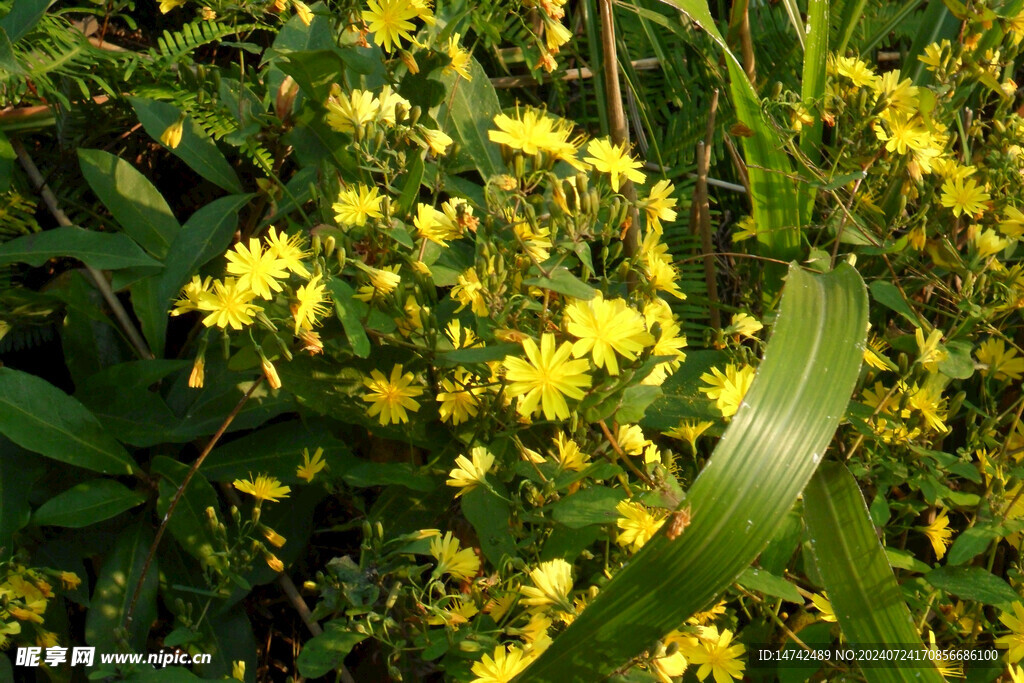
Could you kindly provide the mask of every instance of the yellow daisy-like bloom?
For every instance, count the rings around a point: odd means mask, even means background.
[[[940,201],[942,206],[950,208],[955,216],[980,214],[986,208],[985,203],[991,199],[989,193],[972,178],[963,178],[949,177],[943,183]]]
[[[863,86],[874,87],[879,77],[861,60],[854,57],[841,57],[837,56],[835,59],[835,73],[841,76],[848,78],[855,86],[859,87]]]
[[[642,504],[626,500],[617,503],[616,510],[620,516],[616,521],[616,525],[620,531],[617,536],[616,541],[620,546],[630,547],[632,552],[638,552],[643,546],[661,527],[664,523],[664,518],[654,517]]]
[[[619,426],[616,435],[616,440],[621,450],[627,454],[635,456],[643,453],[645,447],[652,443],[646,438],[641,427],[637,425],[632,425],[624,424]]]
[[[1001,237],[994,229],[988,228],[983,230],[975,230],[970,242],[976,253],[978,258],[985,258],[1002,252],[1011,244],[1011,240]],[[977,226],[972,226],[972,228],[977,228]]]
[[[61,571],[59,575],[59,579],[64,587],[69,590],[75,590],[81,583],[81,578],[74,573],[73,572]]]
[[[484,390],[480,387],[475,388],[470,385],[471,375],[463,369],[458,369],[455,373],[454,380],[446,378],[440,381],[442,391],[437,394],[437,400],[440,404],[439,411],[443,422],[450,422],[454,425],[458,425],[476,416],[479,409],[479,400],[476,396]]]
[[[419,203],[414,221],[418,237],[428,240],[443,247],[447,247],[447,240],[458,238],[459,234],[457,227],[452,224],[444,213],[427,204]]]
[[[364,384],[369,390],[369,394],[362,396],[363,400],[372,403],[367,412],[370,417],[377,416],[381,425],[395,424],[408,422],[407,410],[418,412],[420,405],[413,397],[423,394],[423,388],[416,386],[410,386],[414,379],[413,372],[403,373],[403,366],[400,364],[393,367],[390,378],[386,378],[379,370],[372,370],[370,378],[364,379]]]
[[[750,338],[754,338],[757,332],[763,329],[763,324],[755,318],[745,313],[741,312],[733,315],[731,320],[731,324],[722,332],[726,334],[738,334]]]
[[[623,299],[605,300],[599,292],[594,298],[588,301],[575,301],[565,309],[568,332],[579,339],[572,347],[573,356],[579,358],[591,352],[596,367],[605,367],[613,377],[619,374],[617,354],[631,361],[647,346],[654,345],[655,339],[647,332],[644,318],[640,313],[629,307]]]
[[[730,630],[726,629],[719,634],[717,627],[709,626],[703,630],[700,638],[702,649],[690,654],[690,663],[699,667],[696,673],[699,680],[704,681],[710,672],[716,683],[731,683],[731,679],[742,679],[745,663],[739,659],[745,651],[745,646],[741,644],[731,645],[733,634]]]
[[[488,131],[489,139],[514,150],[519,150],[528,155],[549,154],[552,158],[565,160],[579,169],[583,166],[576,157],[579,144],[571,141],[572,125],[562,120],[557,120],[549,116],[543,111],[528,107],[521,110],[517,109],[515,118],[502,114],[496,115],[494,122],[498,129]]]
[[[666,432],[666,436],[686,441],[690,445],[692,453],[696,456],[696,441],[713,423],[709,421],[683,420],[680,424]]]
[[[610,173],[612,189],[617,192],[621,186],[623,179],[631,180],[640,186],[645,182],[646,176],[638,169],[642,168],[642,164],[631,157],[625,148],[624,144],[620,146],[612,145],[609,138],[599,138],[591,141],[587,147],[588,156],[583,159],[590,163],[599,171]]]
[[[460,543],[449,530],[443,538],[437,536],[430,541],[430,553],[437,560],[438,565],[434,572],[434,576],[440,576],[446,573],[458,581],[470,580],[480,569],[480,559],[471,548],[460,549]]]
[[[494,462],[494,456],[484,447],[478,446],[471,449],[471,460],[462,455],[458,456],[455,461],[456,467],[449,472],[449,479],[445,482],[449,486],[456,487],[460,489],[456,494],[456,499],[479,485],[485,484],[486,476]]]
[[[240,242],[225,255],[228,262],[226,269],[229,274],[238,276],[237,287],[243,290],[248,289],[260,297],[268,300],[273,298],[273,292],[280,292],[283,286],[276,280],[288,277],[284,262],[274,256],[269,251],[265,252],[259,240],[255,238],[250,238],[248,248]]]
[[[657,182],[651,189],[647,198],[642,205],[646,215],[648,227],[659,234],[663,231],[661,221],[676,221],[677,213],[674,208],[677,202],[676,198],[671,196],[675,189],[671,182],[665,178]]]
[[[506,359],[503,364],[509,381],[508,392],[511,397],[520,397],[517,408],[520,414],[529,416],[542,411],[547,420],[560,420],[568,418],[569,410],[565,397],[580,399],[584,394],[582,388],[591,386],[591,379],[588,373],[589,363],[585,360],[569,360],[573,345],[565,341],[556,350],[554,334],[546,333],[542,336],[540,348],[532,339],[525,339],[522,343],[528,360],[512,357]]]
[[[648,255],[643,262],[643,269],[648,281],[656,290],[668,293],[679,299],[686,299],[686,294],[680,289],[677,281],[678,277],[677,270],[666,257],[659,255]]]
[[[483,295],[483,286],[475,269],[471,268],[458,276],[457,284],[451,289],[450,297],[461,304],[455,312],[461,312],[467,305],[471,306],[472,313],[480,317],[487,317],[490,313]]]
[[[931,543],[937,559],[941,559],[945,554],[947,549],[952,541],[952,532],[949,528],[949,522],[947,513],[944,509],[929,525],[920,529]]]
[[[380,120],[390,126],[394,126],[397,121],[398,111],[398,107],[402,107],[402,111],[408,113],[412,107],[411,103],[405,98],[393,91],[391,85],[384,85],[378,97]]]
[[[531,663],[532,657],[523,652],[519,647],[513,645],[505,646],[498,645],[492,655],[484,655],[482,659],[471,666],[471,671],[476,677],[470,683],[509,683]]]
[[[318,273],[311,278],[307,284],[299,287],[296,291],[297,304],[292,306],[292,312],[295,323],[294,328],[294,334],[299,336],[301,329],[311,329],[319,324],[318,318],[326,314],[328,310],[324,304],[330,300],[325,295],[326,285],[319,283],[322,275]]]
[[[711,373],[703,373],[700,379],[711,386],[701,387],[700,391],[716,402],[716,406],[725,418],[735,415],[753,380],[756,372],[752,366],[745,366],[738,368],[733,364],[727,364],[724,374],[716,367],[711,368]]]
[[[446,72],[453,72],[470,82],[472,77],[469,71],[471,60],[471,54],[460,45],[461,34],[455,33],[449,39],[445,51],[451,62],[444,70]]]
[[[948,351],[940,347],[942,332],[938,329],[933,329],[925,339],[923,329],[919,327],[915,331],[915,338],[919,353],[918,363],[928,371],[933,372],[937,369],[938,365],[948,358]]]
[[[183,134],[183,126],[184,118],[180,117],[176,121],[166,128],[160,137],[160,141],[169,148],[176,149],[180,144]]]
[[[371,188],[360,183],[341,191],[337,201],[333,205],[336,220],[341,226],[356,227],[365,226],[369,218],[383,218],[381,207],[384,198],[376,186]]]
[[[911,115],[917,112],[919,104],[919,88],[913,85],[909,78],[900,80],[901,72],[895,69],[880,76],[874,87],[880,101],[885,100],[888,110],[893,110],[906,115]]]
[[[1024,604],[1016,602],[1012,604],[1013,616],[1005,612],[998,617],[1003,624],[1013,632],[995,639],[995,646],[1007,649],[1007,660],[1009,664],[1015,664],[1024,658]]]
[[[233,482],[233,487],[242,492],[251,495],[259,502],[266,501],[277,502],[282,498],[286,498],[290,492],[290,487],[284,485],[275,477],[261,474],[253,478],[251,475],[249,481],[238,479]]]
[[[342,92],[338,86],[332,86],[331,94],[326,103],[326,122],[334,130],[344,133],[352,133],[355,127],[373,122],[376,118],[380,110],[380,103],[371,92],[359,89],[354,89],[347,95]],[[395,0],[396,3],[404,0]]]
[[[316,475],[326,467],[326,463],[323,459],[323,449],[318,447],[311,458],[308,449],[303,449],[303,463],[297,467],[296,476],[304,480],[308,483],[311,483]]]
[[[266,234],[267,248],[267,254],[281,262],[286,269],[299,276],[308,279],[310,274],[302,260],[310,255],[300,247],[302,238],[298,235],[290,236],[283,232],[277,231],[275,227],[271,226]]]
[[[361,287],[356,297],[368,302],[374,295],[386,295],[392,293],[401,281],[398,271],[401,265],[387,266],[381,269],[368,266],[360,261],[355,261],[355,265],[366,273],[369,277],[370,283],[369,287]]]
[[[589,455],[581,451],[576,441],[567,437],[564,433],[559,432],[554,441],[556,448],[556,456],[560,471],[582,471],[589,463]]]
[[[563,559],[556,559],[542,563],[530,571],[530,579],[534,585],[521,587],[520,592],[523,596],[522,603],[530,608],[533,612],[545,610],[549,607],[556,606],[571,613],[572,609],[568,598],[573,586],[572,571],[572,566]]]
[[[863,354],[863,359],[869,366],[879,370],[898,370],[897,366],[883,354],[889,345],[879,337],[872,335],[865,348]]]
[[[541,613],[535,613],[531,617],[527,625],[520,629],[523,638],[526,644],[526,651],[535,654],[540,654],[551,644],[552,640],[548,632],[552,624],[552,619]]]
[[[975,353],[978,362],[984,366],[979,370],[983,376],[991,376],[998,381],[1004,381],[1009,379],[1020,380],[1024,374],[1024,358],[1018,356],[1016,349],[1012,348],[1007,349],[1003,340],[996,338],[989,338],[980,344],[978,349]]]
[[[472,602],[467,602],[460,599],[456,599],[447,607],[440,610],[440,614],[436,614],[427,618],[427,624],[436,626],[445,625],[450,626],[457,630],[459,626],[466,623],[479,612],[477,606]]]
[[[200,310],[200,303],[203,294],[209,291],[211,283],[211,279],[209,276],[203,279],[198,275],[194,275],[189,283],[184,286],[179,294],[181,298],[174,302],[175,308],[170,313],[171,316],[177,316],[191,311]]]
[[[402,47],[401,39],[412,41],[411,33],[415,28],[414,24],[409,20],[418,16],[419,12],[415,6],[407,0],[367,0],[369,9],[362,12],[362,19],[369,23],[369,31],[374,34],[374,42],[383,47],[385,51],[390,53],[393,49]]]
[[[452,138],[441,130],[423,127],[419,131],[422,136],[424,145],[433,155],[437,156],[444,155],[447,151],[448,147],[454,142]]]
[[[912,151],[920,151],[928,148],[931,142],[931,135],[921,119],[915,116],[893,111],[888,113],[881,118],[889,130],[887,134],[882,126],[875,125],[876,138],[886,143],[885,147],[887,151],[902,154],[907,154]]]
[[[249,303],[257,294],[251,290],[240,287],[234,278],[226,278],[222,281],[214,281],[212,291],[201,293],[197,309],[210,312],[202,321],[205,326],[209,327],[215,325],[222,328],[230,327],[236,330],[241,330],[244,325],[252,324],[253,317],[263,309],[256,305]]]

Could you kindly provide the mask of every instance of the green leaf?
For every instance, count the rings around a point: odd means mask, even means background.
[[[45,13],[54,0],[15,0],[11,9],[0,21],[0,27],[7,35],[11,43],[15,43],[33,29]]]
[[[0,450],[4,455],[0,459],[0,537],[0,561],[9,560],[15,550],[14,535],[23,528],[28,525],[31,517],[31,507],[29,500],[35,481],[43,474],[44,469],[41,461],[37,462],[31,455],[13,444],[6,438],[0,437]]]
[[[297,660],[298,668],[301,675],[307,678],[318,678],[327,674],[341,665],[352,648],[368,636],[353,631],[348,627],[347,620],[342,619],[328,623],[323,633],[306,642],[301,651]]]
[[[370,350],[370,344],[360,317],[366,306],[363,302],[354,298],[355,291],[345,282],[337,278],[327,281],[327,286],[332,296],[337,316],[353,349],[353,353],[358,357],[363,358],[368,357]]]
[[[322,103],[327,99],[332,84],[338,81],[338,76],[345,71],[345,62],[339,49],[327,49],[323,50],[309,50],[287,54],[274,62],[282,72],[291,76],[304,94],[313,102]]]
[[[599,680],[645,649],[725,591],[773,537],[816,468],[843,415],[860,368],[867,327],[867,299],[861,278],[845,263],[829,274],[813,275],[791,265],[777,321],[756,378],[710,460],[688,492],[686,503],[690,508],[691,523],[681,534],[670,540],[666,524],[601,591],[561,636],[522,674],[521,681]]]
[[[943,344],[949,355],[938,364],[938,370],[944,375],[953,379],[969,379],[974,373],[974,361],[971,355],[973,346],[968,341],[954,340]]]
[[[804,516],[811,539],[811,545],[816,567],[824,582],[836,616],[845,637],[852,644],[888,644],[924,648],[899,584],[890,567],[871,521],[868,509],[856,480],[843,464],[830,462],[821,466],[804,491]],[[869,682],[904,681],[943,681],[934,667],[910,668],[865,668],[860,672]]]
[[[1001,538],[1006,531],[1000,524],[993,522],[981,522],[959,533],[949,550],[946,560],[948,565],[959,565],[969,561],[986,550],[992,542]]]
[[[472,80],[468,81],[453,73],[443,75],[442,80],[449,94],[440,106],[435,118],[442,130],[448,132],[461,148],[452,166],[446,169],[451,173],[475,167],[484,179],[505,172],[505,166],[502,160],[499,146],[489,140],[488,131],[494,127],[494,117],[501,113],[501,107],[495,90],[487,74],[475,58],[471,58],[469,70]]]
[[[627,388],[623,393],[620,407],[616,416],[618,421],[622,423],[635,423],[641,421],[644,417],[648,407],[664,394],[660,386],[635,385]]]
[[[748,170],[753,217],[758,227],[757,240],[765,246],[767,255],[786,260],[797,257],[801,248],[801,226],[809,220],[809,215],[802,215],[810,206],[799,197],[798,181],[792,177],[792,168],[783,142],[761,108],[761,100],[729,46],[717,27],[705,0],[661,0],[685,14],[699,27],[703,29],[724,50],[730,81],[730,90],[737,120],[748,128],[750,134],[741,138]]]
[[[100,571],[85,622],[85,638],[87,643],[101,651],[118,652],[124,648],[119,643],[119,633],[140,577],[153,536],[149,524],[140,521],[121,532]],[[128,635],[129,648],[143,652],[151,624],[157,615],[158,567],[155,558],[148,570],[133,613],[133,619]]]
[[[490,346],[475,348],[458,349],[450,352],[439,354],[436,361],[441,365],[454,366],[500,360],[505,359],[508,355],[518,351],[522,348],[520,344],[512,343],[499,343]]]
[[[6,192],[10,190],[16,160],[17,156],[6,134],[0,129],[0,192]]]
[[[38,526],[46,525],[73,528],[81,528],[113,517],[144,502],[147,496],[109,479],[94,479],[77,485],[47,501],[35,511],[32,522]]]
[[[901,315],[916,327],[920,325],[918,318],[905,300],[899,289],[895,285],[888,281],[884,280],[875,280],[869,287],[873,299],[880,304]]]
[[[981,567],[951,567],[947,566],[935,569],[925,574],[924,578],[934,587],[946,591],[963,599],[976,601],[988,605],[1007,606],[1022,599],[1007,582]]]
[[[786,580],[769,572],[752,567],[748,567],[741,576],[737,579],[737,583],[747,589],[757,591],[767,595],[775,596],[796,604],[803,604],[804,600],[795,586]]]
[[[199,175],[231,193],[241,193],[243,188],[235,172],[215,143],[195,120],[186,116],[182,124],[183,128],[181,139],[177,147],[171,148],[164,145],[171,153],[183,161]],[[178,122],[181,112],[173,104],[137,97],[129,97],[128,100],[134,109],[144,129],[156,142],[161,142],[161,137],[168,127]]]
[[[596,296],[597,291],[579,279],[566,268],[562,267],[556,267],[551,272],[549,277],[538,277],[524,280],[524,284],[551,290],[576,299],[589,300]]]
[[[132,474],[138,469],[131,457],[117,441],[105,431],[95,417],[81,404],[44,380],[17,370],[0,367],[0,432],[23,448],[62,462],[107,474]]]
[[[330,473],[340,475],[348,470],[356,462],[347,445],[334,437],[328,424],[321,420],[293,420],[265,427],[213,450],[203,465],[202,472],[208,480],[216,482],[247,478],[250,473],[264,473],[286,481],[298,481],[295,470],[302,462],[301,452],[305,447],[311,454],[319,447],[324,449],[323,456]]]
[[[142,266],[160,267],[160,263],[147,256],[132,239],[122,233],[106,233],[89,230],[74,226],[66,226],[30,234],[11,240],[0,245],[0,266],[16,263],[25,263],[38,267],[53,257],[72,257],[100,270],[111,270]]]
[[[129,236],[156,258],[163,260],[180,229],[179,225],[166,201],[152,183],[130,164],[114,155],[100,150],[78,149],[78,156],[82,173],[93,191]]]
[[[482,552],[495,567],[503,567],[503,558],[515,558],[518,554],[510,527],[510,513],[509,504],[504,500],[485,488],[477,487],[461,497],[462,511],[477,533]]]
[[[572,529],[579,529],[590,525],[614,523],[619,516],[614,507],[625,497],[622,491],[603,486],[596,486],[580,490],[550,506],[552,518],[561,524]]]

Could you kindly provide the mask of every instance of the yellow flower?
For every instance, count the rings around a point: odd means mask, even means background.
[[[580,169],[576,154],[579,145],[569,141],[572,130],[571,124],[554,119],[542,111],[527,106],[522,112],[517,108],[515,118],[502,114],[497,115],[493,121],[499,130],[489,130],[488,135],[490,140],[532,156],[547,152],[553,159],[563,159]]]
[[[631,546],[632,553],[639,551],[643,546],[661,527],[664,523],[664,518],[654,517],[642,504],[626,500],[617,503],[616,510],[620,515],[616,522],[616,526],[621,530],[617,536],[616,541],[619,545],[624,547]]]
[[[459,582],[471,579],[479,570],[481,561],[472,548],[460,549],[460,541],[449,531],[443,538],[436,537],[431,540],[430,547],[430,553],[437,560],[438,565],[434,572],[435,577],[447,573]]]
[[[521,634],[526,644],[526,651],[535,654],[540,654],[551,644],[552,640],[548,632],[552,624],[552,619],[541,613],[536,613],[532,615],[528,624],[521,629]]]
[[[648,227],[660,234],[662,230],[661,220],[676,221],[677,213],[674,208],[678,200],[671,196],[675,189],[671,182],[665,178],[657,182],[651,189],[646,200],[642,205],[646,215]]]
[[[180,6],[184,5],[186,0],[161,0],[159,4],[159,9],[162,14],[166,14],[172,10]]]
[[[880,76],[874,87],[880,101],[885,101],[887,108],[897,111],[905,115],[911,115],[917,112],[919,104],[918,96],[919,88],[913,85],[909,78],[900,80],[901,72],[895,69]]]
[[[259,524],[259,529],[268,542],[275,547],[280,548],[286,543],[286,539],[273,529]]]
[[[242,492],[251,495],[258,501],[268,500],[272,502],[277,502],[282,498],[286,498],[290,492],[290,487],[282,485],[277,478],[262,474],[254,478],[250,475],[250,481],[238,479],[233,482],[233,487]]]
[[[722,332],[725,334],[738,334],[749,338],[753,338],[757,332],[763,329],[763,324],[755,318],[745,313],[741,312],[733,315],[731,320],[731,324]]]
[[[245,661],[241,660],[235,660],[232,664],[232,678],[239,681],[245,681],[245,670],[246,668]]]
[[[746,216],[735,223],[736,228],[732,238],[733,243],[757,237],[757,229],[752,216]]]
[[[832,605],[826,594],[811,594],[811,601],[814,606],[821,614],[821,620],[825,622],[829,622],[833,623],[837,622]]]
[[[477,415],[479,403],[477,396],[483,389],[475,388],[470,385],[471,375],[461,368],[455,371],[454,380],[445,378],[440,381],[442,391],[437,394],[437,400],[440,404],[439,411],[443,422],[450,422],[454,425],[458,425]]]
[[[542,611],[551,606],[557,606],[569,612],[573,611],[568,599],[573,584],[572,573],[572,566],[563,559],[556,559],[542,563],[530,571],[530,579],[534,585],[521,587],[520,591],[523,596],[523,604],[531,608],[531,612]]]
[[[276,573],[280,573],[284,571],[284,564],[277,556],[272,553],[267,553],[264,558],[268,566]]]
[[[1024,358],[1019,357],[1015,348],[1006,349],[1003,340],[996,338],[989,338],[980,344],[975,354],[978,361],[983,367],[979,370],[983,376],[992,375],[996,381],[1014,380],[1020,380],[1024,371]]]
[[[863,86],[874,87],[878,77],[863,61],[854,57],[845,57],[835,56],[835,72],[839,75],[850,79],[853,85],[858,87]]]
[[[369,9],[362,12],[362,19],[369,23],[369,31],[374,34],[374,42],[383,47],[385,51],[390,53],[394,49],[402,46],[401,39],[412,41],[411,31],[416,27],[409,20],[418,16],[417,8],[407,0],[367,0]]]
[[[442,131],[430,128],[422,127],[419,131],[423,138],[423,142],[433,155],[438,156],[445,154],[449,146],[454,142],[452,138]]]
[[[875,133],[879,140],[887,142],[885,147],[887,151],[905,155],[911,151],[927,149],[931,143],[931,136],[924,124],[918,117],[901,113],[896,111],[892,111],[883,116],[882,120],[891,132],[886,133],[883,127],[875,125]]]
[[[522,342],[528,361],[513,356],[503,361],[509,383],[508,390],[510,397],[521,397],[517,407],[520,414],[530,416],[541,411],[548,420],[568,419],[569,410],[565,397],[580,399],[584,394],[581,387],[590,387],[591,379],[587,372],[589,365],[586,360],[568,360],[573,348],[569,342],[563,342],[556,351],[554,334],[546,333],[542,335],[540,349],[532,339],[526,339]]]
[[[298,304],[292,306],[292,312],[295,323],[294,328],[294,334],[299,336],[301,329],[311,329],[319,324],[318,317],[325,315],[329,311],[324,304],[328,300],[325,294],[326,285],[320,283],[321,274],[318,273],[311,278],[307,284],[299,287],[296,291],[296,297]]]
[[[271,226],[266,234],[267,248],[267,254],[271,257],[280,261],[286,269],[299,276],[308,279],[310,275],[302,260],[310,255],[299,246],[302,239],[299,235],[287,235],[286,233],[277,231],[275,227]]]
[[[620,188],[624,178],[640,185],[645,182],[645,176],[639,169],[643,167],[640,162],[633,160],[626,150],[624,145],[612,145],[609,138],[594,139],[588,144],[587,151],[589,155],[584,160],[592,164],[596,170],[610,174],[612,189],[617,192]]]
[[[318,447],[311,458],[307,448],[303,448],[303,463],[299,465],[296,472],[296,476],[304,480],[308,483],[311,483],[316,475],[326,467],[326,463],[323,459],[323,449]]]
[[[363,400],[372,403],[366,412],[370,417],[377,416],[381,425],[395,424],[408,422],[407,410],[418,412],[420,404],[413,398],[422,394],[423,388],[410,385],[414,379],[413,372],[403,373],[403,366],[399,364],[392,367],[390,378],[386,378],[380,370],[372,370],[370,378],[364,379],[364,385],[369,389],[369,393],[363,396]]]
[[[664,291],[680,299],[686,299],[686,295],[679,287],[677,280],[677,272],[675,268],[666,257],[659,255],[647,255],[644,261],[643,268],[649,282],[657,291]]]
[[[13,635],[17,635],[21,633],[21,625],[16,621],[5,623],[0,620],[0,649],[6,648],[9,642],[9,636]]]
[[[419,203],[414,221],[418,237],[428,240],[443,247],[448,247],[446,240],[454,239],[459,237],[459,230],[448,219],[444,213],[427,204]]]
[[[1005,612],[998,617],[1000,622],[1010,629],[1011,633],[1000,637],[995,640],[995,646],[1007,649],[1007,662],[1014,665],[1024,657],[1024,605],[1018,601],[1012,604],[1013,616]]]
[[[254,316],[263,309],[259,306],[249,303],[257,294],[251,290],[240,287],[234,277],[214,282],[212,291],[204,292],[200,294],[198,309],[210,313],[202,321],[204,325],[208,327],[216,325],[222,328],[231,327],[236,330],[241,330],[243,326],[251,324]]]
[[[504,646],[498,645],[492,655],[484,655],[480,661],[472,665],[471,672],[477,676],[470,683],[509,683],[520,673],[527,668],[532,659],[515,645]]]
[[[384,197],[380,195],[377,186],[370,188],[361,183],[340,191],[338,199],[333,205],[336,221],[343,226],[365,226],[368,218],[382,218],[381,205]]]
[[[355,265],[369,276],[370,285],[361,287],[356,297],[364,301],[368,301],[376,295],[386,295],[392,293],[401,281],[398,271],[401,265],[387,266],[381,269],[366,265],[360,261],[355,261]]]
[[[948,528],[949,522],[947,513],[944,509],[928,526],[921,529],[931,543],[937,559],[941,559],[945,554],[947,549],[951,543],[952,531]]]
[[[681,423],[664,434],[668,436],[688,442],[694,455],[696,455],[696,440],[709,428],[714,424],[708,421],[682,420]]]
[[[454,349],[459,349],[473,347],[480,341],[472,329],[468,328],[462,328],[460,321],[457,318],[450,321],[446,327],[445,334],[451,342]]]
[[[239,289],[247,289],[264,299],[273,299],[273,292],[281,292],[282,286],[276,279],[288,277],[283,262],[269,252],[265,252],[258,239],[250,237],[248,248],[240,242],[232,250],[226,253],[228,264],[226,269],[229,274],[240,276],[237,285]]]
[[[739,369],[733,364],[728,364],[724,374],[716,367],[711,368],[711,373],[703,373],[700,379],[711,386],[701,387],[700,391],[716,402],[716,406],[724,417],[728,418],[736,414],[755,376],[755,368],[746,365]]]
[[[975,231],[971,241],[978,258],[985,258],[1001,252],[1011,244],[1011,240],[1001,237],[994,229],[989,228]]]
[[[944,362],[948,357],[948,352],[941,345],[942,331],[934,328],[926,339],[922,328],[918,327],[915,331],[915,337],[919,353],[918,363],[923,367],[930,372],[934,372],[940,363]]]
[[[200,310],[200,303],[203,294],[209,291],[211,282],[211,278],[207,277],[203,279],[198,275],[194,275],[189,283],[184,286],[180,293],[181,298],[176,301],[174,310],[169,314],[172,316],[177,316],[191,311]]]
[[[467,623],[474,616],[480,611],[473,602],[467,602],[460,599],[456,599],[447,607],[439,610],[440,614],[433,616],[427,617],[427,624],[440,626],[441,625],[450,626],[457,629],[459,625]]]
[[[984,188],[979,186],[976,181],[970,178],[961,178],[949,177],[943,183],[940,201],[942,206],[950,208],[955,216],[980,214],[986,208],[985,203],[990,200],[990,195]]]
[[[589,462],[589,455],[581,451],[576,441],[568,438],[563,432],[559,432],[554,440],[557,450],[556,455],[560,471],[581,471],[586,468]]]
[[[463,310],[467,305],[471,306],[472,313],[480,317],[487,317],[490,313],[483,295],[483,286],[475,270],[471,268],[458,276],[457,283],[452,289],[450,294],[452,299],[457,301],[462,305],[454,312],[458,313]]]
[[[485,484],[486,476],[494,462],[494,456],[484,447],[478,446],[471,449],[471,460],[462,455],[458,456],[455,461],[456,467],[451,470],[446,484],[460,489],[456,494],[456,498],[472,490],[479,485]]]
[[[411,110],[412,106],[408,100],[392,90],[391,85],[386,85],[382,88],[378,98],[379,106],[379,114],[380,120],[390,126],[396,125],[399,110],[398,107],[402,107],[401,111],[407,114]]]
[[[650,440],[646,439],[641,427],[637,425],[630,425],[624,424],[619,426],[616,435],[616,441],[622,451],[630,455],[636,456],[642,454],[645,447],[652,443]]]
[[[646,347],[654,343],[654,338],[647,332],[644,319],[640,313],[629,307],[623,299],[605,300],[599,292],[594,298],[588,301],[575,301],[566,308],[565,316],[568,321],[567,331],[579,339],[572,347],[572,355],[578,359],[588,353],[592,354],[595,366],[605,367],[612,376],[620,374],[616,353],[631,361]]]
[[[879,370],[898,370],[897,366],[883,354],[888,345],[884,340],[879,337],[873,335],[865,347],[863,354],[863,359],[869,366]]]
[[[949,48],[950,44],[949,40],[944,39],[941,43],[931,43],[924,48],[924,54],[918,56],[918,60],[927,65],[927,70],[934,72],[941,67],[944,61],[942,54],[944,50]]]
[[[271,388],[276,390],[281,388],[282,383],[275,367],[271,361],[264,356],[262,351],[259,352],[261,363],[261,368]]]
[[[181,141],[183,133],[183,127],[184,117],[179,117],[176,121],[166,128],[160,137],[160,141],[169,148],[176,149],[179,145]]]
[[[81,583],[81,579],[74,572],[61,571],[59,577],[59,578],[64,587],[69,590],[75,590]]]
[[[446,72],[454,72],[462,78],[471,81],[472,77],[469,70],[471,62],[471,57],[470,53],[459,45],[461,34],[455,33],[449,38],[445,52],[450,60],[450,64],[443,70]]]
[[[376,119],[380,109],[380,103],[371,92],[359,89],[353,89],[349,95],[345,95],[338,86],[333,86],[329,97],[326,103],[326,121],[331,128],[339,132],[352,133],[356,127],[370,123]],[[395,3],[401,3],[405,0],[394,0]],[[381,0],[386,3],[390,0]]]
[[[296,13],[305,26],[310,26],[313,17],[313,14],[309,7],[305,3],[300,0],[292,0],[292,3],[296,11]]]
[[[692,665],[699,665],[697,676],[701,681],[705,680],[710,672],[717,683],[730,683],[731,679],[742,679],[745,665],[739,658],[745,651],[745,647],[741,644],[731,645],[733,634],[730,630],[724,629],[720,635],[716,626],[708,626],[703,630],[700,638],[702,646],[700,650],[692,653],[689,658]]]

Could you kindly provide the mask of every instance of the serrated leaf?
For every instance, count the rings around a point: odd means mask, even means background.
[[[120,233],[104,233],[73,226],[65,226],[26,235],[0,244],[0,266],[15,263],[26,263],[33,266],[40,266],[50,258],[59,257],[71,257],[100,270],[111,270],[141,266],[160,267],[160,263],[150,257],[127,235]]]
[[[81,483],[45,502],[33,514],[33,523],[39,526],[47,525],[74,528],[81,528],[111,518],[146,501],[146,496],[110,479],[96,479]]]
[[[518,679],[526,681],[599,680],[644,650],[725,591],[773,537],[816,468],[843,415],[860,368],[867,327],[867,299],[862,281],[854,269],[844,264],[829,274],[815,275],[790,267],[777,322],[754,383],[705,468],[686,495],[692,521],[684,531],[668,539],[668,523],[648,542],[537,660]]]

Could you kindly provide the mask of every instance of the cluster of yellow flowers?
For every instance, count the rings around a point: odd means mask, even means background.
[[[50,602],[55,596],[52,582],[57,581],[66,589],[73,590],[81,584],[81,578],[71,572],[32,568],[11,561],[0,566],[0,648],[5,649],[13,639],[20,643],[34,643],[42,648],[58,645],[57,634],[44,629],[44,616]],[[35,635],[33,639],[26,639],[27,633],[24,626],[30,626]]]

